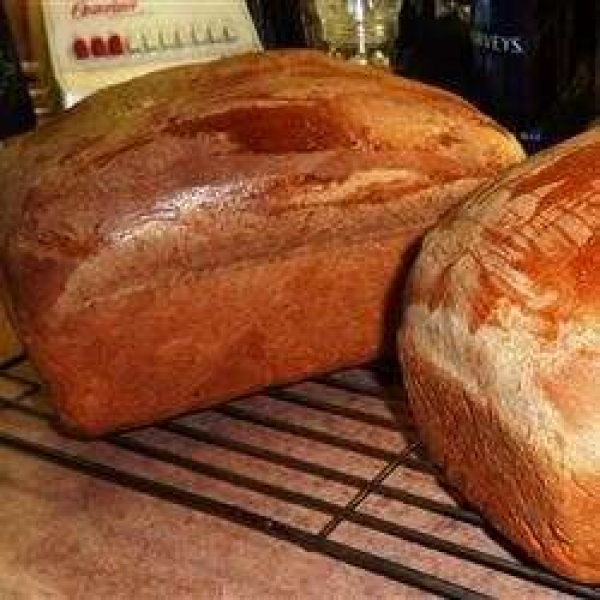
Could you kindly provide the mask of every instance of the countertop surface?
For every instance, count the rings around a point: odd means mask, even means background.
[[[457,504],[413,451],[413,439],[401,397],[381,387],[370,371],[354,370],[339,379],[304,383],[287,388],[288,396],[275,393],[234,401],[225,408],[184,417],[173,423],[202,433],[197,441],[163,427],[152,427],[108,440],[82,442],[61,435],[45,417],[52,414],[43,394],[29,384],[36,375],[27,363],[18,361],[0,374],[0,565],[0,599],[64,599],[197,598],[201,599],[328,598],[423,598],[432,594],[215,516],[116,483],[58,465],[1,443],[3,438],[12,437],[163,484],[193,495],[227,503],[312,536],[321,536],[336,547],[353,548],[457,586],[502,598],[554,598],[568,595],[479,564],[482,557],[510,566],[519,564],[509,551],[486,532],[465,510],[451,516]],[[416,531],[449,546],[450,553],[402,538],[406,531]],[[168,453],[159,460],[140,453],[140,447]],[[474,553],[475,561],[451,555],[457,549]],[[310,473],[312,464],[333,474],[333,478]],[[346,390],[348,381],[360,383],[361,392]],[[172,463],[173,456],[185,459],[183,468]],[[397,533],[381,532],[382,523]],[[256,449],[272,453],[260,459]],[[225,439],[243,446],[228,448]],[[335,441],[350,440],[348,447]]]

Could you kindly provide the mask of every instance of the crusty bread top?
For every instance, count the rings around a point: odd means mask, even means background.
[[[457,382],[491,414],[497,414],[505,429],[517,433],[520,441],[552,456],[553,469],[577,469],[596,474],[600,460],[600,314],[600,128],[596,128],[516,166],[448,214],[426,238],[411,276],[404,330],[419,352],[447,378]]]
[[[422,222],[428,207],[402,200],[433,187],[462,180],[481,181],[524,157],[515,139],[463,101],[447,93],[377,71],[353,65],[310,51],[287,51],[230,58],[205,65],[188,66],[160,72],[99,92],[50,124],[14,143],[0,158],[2,216],[0,225],[11,268],[28,272],[29,292],[23,296],[51,306],[70,273],[87,261],[76,286],[97,296],[115,289],[115,281],[146,282],[158,265],[196,271],[219,268],[243,260],[273,256],[311,244],[335,239],[364,239],[404,223],[404,228]],[[378,204],[390,200],[390,209],[382,219]],[[53,272],[36,281],[37,274],[51,266]]]
[[[456,268],[459,263],[472,263],[477,268],[464,270],[468,280],[477,280],[477,285],[465,281],[462,285],[478,292],[470,297],[470,322],[473,329],[493,322],[501,305],[508,303],[516,305],[536,322],[539,333],[555,338],[559,324],[574,319],[588,319],[597,324],[600,313],[600,126],[510,169],[449,214],[435,233],[425,243],[428,250],[421,265],[419,283],[415,294],[430,297],[430,303],[444,303],[448,298],[448,266]]]

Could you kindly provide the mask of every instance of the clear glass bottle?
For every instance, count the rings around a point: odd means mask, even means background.
[[[401,5],[401,0],[300,0],[301,10],[301,17],[303,21],[308,45],[322,49],[335,56],[363,64],[371,64],[389,69],[394,64],[395,44],[398,31],[398,15]]]

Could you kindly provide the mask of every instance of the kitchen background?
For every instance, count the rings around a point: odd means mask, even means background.
[[[314,46],[350,60],[373,64],[450,89],[468,98],[514,131],[528,150],[534,152],[582,129],[598,108],[596,32],[600,2],[569,0],[503,0],[189,0],[165,2],[158,0],[4,0],[4,6],[38,118],[42,120],[99,88],[157,68],[264,48]],[[13,131],[4,115],[6,135]],[[22,119],[21,130],[32,125],[27,119]]]

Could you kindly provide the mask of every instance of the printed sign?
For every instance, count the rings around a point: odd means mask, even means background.
[[[64,105],[68,107],[96,90],[158,69],[181,64],[205,61],[232,54],[261,50],[261,44],[250,14],[244,0],[42,0],[50,54],[56,80],[61,90]]]

